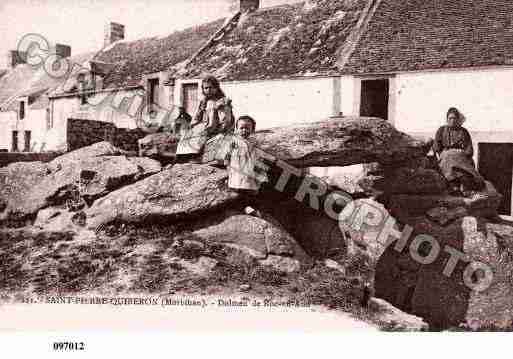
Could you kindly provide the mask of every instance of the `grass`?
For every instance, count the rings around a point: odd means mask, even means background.
[[[339,299],[342,292],[347,297],[360,295],[350,290],[352,284],[336,272],[320,265],[300,274],[289,274],[269,269],[250,261],[234,261],[228,248],[215,243],[203,243],[194,239],[193,235],[184,231],[178,234],[175,228],[167,226],[147,228],[112,225],[92,238],[82,238],[71,233],[34,232],[26,230],[0,230],[0,260],[3,269],[0,278],[0,293],[44,294],[53,293],[68,294],[89,291],[112,294],[132,292],[145,293],[164,293],[184,290],[188,292],[203,291],[207,289],[215,291],[236,290],[243,284],[250,284],[255,294],[268,294],[272,292],[281,295],[303,296],[302,300],[335,308],[347,307],[346,300]],[[217,263],[207,276],[200,276],[186,271],[178,259],[196,263],[201,256],[215,259]],[[357,302],[357,297],[350,301]]]
[[[161,295],[178,294],[201,295],[239,295],[243,285],[250,286],[244,290],[246,296],[295,301],[312,305],[321,305],[330,309],[352,313],[354,317],[375,323],[374,319],[361,304],[367,279],[365,263],[358,263],[358,258],[342,263],[350,277],[319,262],[310,268],[293,274],[269,269],[260,265],[255,261],[235,261],[230,249],[218,244],[201,242],[189,232],[166,226],[146,228],[115,225],[91,237],[62,233],[33,232],[26,230],[0,230],[0,261],[2,268],[0,279],[0,298],[8,299],[46,295],[85,295],[89,293],[97,295]],[[211,258],[216,263],[206,276],[187,270],[185,263],[196,265],[201,257]]]

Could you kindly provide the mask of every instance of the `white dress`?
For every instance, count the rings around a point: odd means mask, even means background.
[[[227,156],[228,164],[227,168],[229,177],[228,182],[228,187],[234,189],[253,190],[258,191],[262,182],[267,182],[268,180],[267,176],[263,170],[257,167],[258,155],[255,141],[250,138],[249,139],[245,139],[237,135],[233,135],[231,141],[226,142],[227,150]]]
[[[231,105],[231,101],[224,97],[218,100],[207,100],[206,107],[200,122],[193,127],[183,132],[183,135],[178,144],[176,153],[177,155],[192,154],[197,154],[201,153],[206,142],[209,138],[219,133],[230,129],[233,123]]]

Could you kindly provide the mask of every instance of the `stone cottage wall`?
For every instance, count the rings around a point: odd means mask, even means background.
[[[67,150],[70,151],[93,144],[97,142],[105,141],[109,141],[113,138],[116,128],[113,124],[99,121],[78,119],[68,119],[67,124]]]
[[[70,151],[93,144],[94,143],[104,141],[109,141],[115,146],[127,151],[138,151],[138,140],[146,135],[141,129],[135,129],[131,130],[122,128],[117,128],[114,124],[107,122],[83,119],[69,119],[67,122],[67,149]]]

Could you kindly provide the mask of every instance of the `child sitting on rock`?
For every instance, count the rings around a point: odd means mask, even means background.
[[[255,131],[256,125],[256,121],[249,116],[240,116],[235,125],[235,133],[232,137],[226,144],[226,153],[224,161],[228,171],[228,187],[233,190],[245,195],[252,197],[258,193],[261,183],[268,181],[267,176],[264,170],[257,166],[258,156],[257,151],[256,142],[251,136]],[[245,211],[248,215],[257,212],[248,206]]]

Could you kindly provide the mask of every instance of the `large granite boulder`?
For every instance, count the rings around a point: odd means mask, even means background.
[[[88,204],[114,190],[160,171],[161,167],[159,163],[153,160],[146,158],[131,159],[124,156],[103,156],[93,157],[84,156],[76,159],[67,158],[59,161],[57,166],[53,163],[49,163],[48,170],[43,175],[37,176],[37,181],[31,181],[31,186],[27,187],[22,194],[16,193],[12,196],[6,196],[6,207],[2,215],[3,219],[14,218],[23,218],[35,215],[39,210],[50,206],[69,203],[80,206],[82,201]]]
[[[26,202],[26,194],[41,182],[51,171],[48,164],[40,162],[20,162],[11,164],[6,167],[0,168],[0,221],[10,219],[15,221],[25,219],[26,213],[21,210],[16,209],[17,204]]]
[[[234,263],[259,264],[283,272],[295,272],[312,264],[312,260],[296,242],[294,238],[277,222],[272,223],[265,219],[241,214],[229,216],[220,222],[194,231],[190,238],[210,245],[217,244],[223,246],[231,257],[230,262]]]
[[[369,310],[382,325],[382,330],[395,331],[410,332],[425,331],[429,330],[428,324],[421,318],[404,312],[393,306],[389,303],[382,299],[374,297],[370,299],[368,306]]]
[[[39,210],[47,207],[66,204],[73,206],[81,206],[92,203],[96,199],[116,189],[144,178],[161,170],[160,162],[147,158],[126,157],[123,150],[118,149],[107,142],[100,142],[57,157],[46,165],[40,162],[30,163],[15,163],[3,169],[0,175],[0,179],[3,183],[0,190],[0,220],[21,220],[27,218],[33,218]]]
[[[35,228],[51,232],[58,232],[79,231],[85,224],[85,213],[81,210],[73,211],[64,206],[58,207],[48,207],[38,211],[37,216],[33,224]]]
[[[319,166],[345,166],[370,162],[379,162],[387,165],[400,163],[405,161],[424,156],[429,150],[429,146],[424,142],[413,138],[395,129],[389,122],[375,118],[336,118],[314,123],[299,124],[259,131],[254,136],[261,150],[296,167],[301,168]],[[215,159],[222,150],[224,141],[223,135],[207,142],[202,162],[208,163]]]
[[[364,232],[353,236],[362,239],[370,252],[375,275],[374,288],[376,296],[384,299],[403,311],[422,317],[434,330],[462,326],[475,329],[506,328],[512,325],[512,286],[507,278],[513,267],[513,260],[504,248],[513,248],[509,243],[513,232],[513,227],[489,223],[498,218],[497,209],[503,198],[489,181],[485,188],[466,197],[448,195],[445,180],[436,169],[430,158],[419,157],[397,166],[389,164],[373,168],[358,183],[370,195],[376,195],[384,205],[380,208],[374,204],[371,211],[360,211],[364,215],[363,222],[368,222],[368,212],[373,219],[376,213],[381,222],[362,228]],[[489,286],[480,289],[472,285],[487,278],[481,274],[493,273],[493,279]],[[489,271],[473,273],[471,265],[479,265],[483,263]],[[505,238],[502,253],[500,237],[492,227],[499,226]],[[371,228],[378,233],[373,237],[368,234]],[[462,256],[453,263],[455,253]]]
[[[143,222],[149,220],[167,220],[190,218],[225,206],[238,199],[239,195],[228,190],[226,183],[227,175],[225,170],[220,169],[206,165],[188,164],[179,164],[171,168],[110,193],[106,196],[95,201],[93,205],[85,211],[87,218],[87,225],[90,229],[113,221],[134,222]]]
[[[328,259],[337,263],[336,267],[340,268],[347,276],[352,278],[367,286],[372,290],[374,279],[374,271],[378,258],[384,249],[378,248],[377,235],[371,231],[363,233],[353,229],[350,225],[346,225],[330,217],[323,210],[319,211],[309,208],[300,202],[293,199],[281,201],[260,202],[259,207],[265,218],[269,216],[277,221],[290,233],[309,256],[318,260],[324,260]]]
[[[69,163],[74,163],[85,158],[108,156],[126,155],[130,153],[121,149],[106,141],[102,141],[67,153],[60,156],[51,161],[49,164],[53,169],[61,167]]]
[[[513,285],[510,280],[513,267],[513,223],[491,223],[480,217],[467,216],[459,219],[444,227],[420,217],[413,226],[414,231],[404,250],[399,252],[391,245],[380,259],[376,271],[376,296],[383,298],[402,310],[421,316],[435,329],[443,329],[461,326],[472,329],[504,329],[511,328],[513,324]],[[429,234],[441,246],[438,255],[422,264],[411,253],[412,239],[421,234]],[[431,255],[432,247],[417,250],[425,258]],[[481,268],[476,271],[471,268]]]

